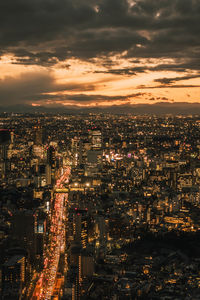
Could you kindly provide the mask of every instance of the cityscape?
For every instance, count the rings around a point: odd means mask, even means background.
[[[56,300],[109,299],[117,300],[126,299],[200,299],[200,256],[199,252],[200,242],[200,115],[123,115],[90,113],[86,114],[57,114],[1,113],[0,118],[0,165],[1,169],[0,190],[0,291],[2,300],[33,300],[52,299]]]
[[[0,0],[0,300],[200,300],[200,24],[200,0]]]

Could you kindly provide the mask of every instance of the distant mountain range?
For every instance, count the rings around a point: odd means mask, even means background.
[[[200,114],[200,103],[191,103],[183,102],[173,103],[159,102],[161,103],[149,104],[122,105],[116,105],[104,107],[100,107],[82,108],[74,106],[75,107],[69,106],[71,107],[57,106],[53,107],[37,106],[22,105],[8,106],[6,107],[0,106],[0,113],[6,112],[11,113],[9,112],[20,113],[58,113],[75,114],[79,114],[84,113],[82,114],[93,113],[102,113],[125,114],[171,114],[175,115],[180,114],[186,115],[191,114]]]

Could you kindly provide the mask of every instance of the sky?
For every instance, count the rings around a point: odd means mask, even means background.
[[[33,0],[8,0],[0,2],[0,106],[24,105],[54,107],[102,107],[115,105],[152,104],[159,102],[175,103],[180,102],[200,102],[200,0],[194,0]]]

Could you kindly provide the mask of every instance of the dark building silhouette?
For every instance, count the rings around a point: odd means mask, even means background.
[[[26,260],[25,256],[21,255],[15,255],[11,257],[4,264],[2,270],[2,299],[18,300],[23,299],[26,280]]]
[[[51,168],[55,168],[56,164],[55,152],[55,148],[53,146],[49,146],[47,149],[47,164],[51,166]]]
[[[40,125],[35,127],[34,128],[34,143],[37,145],[42,145],[43,143],[43,131],[41,126]]]
[[[0,154],[1,170],[1,174],[2,178],[5,178],[10,170],[10,162],[8,158],[8,148],[11,141],[11,135],[9,130],[7,129],[0,129]]]

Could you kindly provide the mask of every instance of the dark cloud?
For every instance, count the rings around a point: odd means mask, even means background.
[[[57,103],[72,102],[72,104],[77,103],[86,103],[84,104],[97,102],[99,103],[103,102],[122,101],[128,102],[131,99],[137,98],[137,99],[147,94],[145,93],[140,93],[142,92],[138,93],[130,94],[124,96],[120,95],[115,96],[111,96],[98,94],[82,94],[84,93],[76,94],[60,94],[52,95],[46,94],[44,93],[39,95],[34,98],[37,101],[41,100],[53,103],[53,102]]]
[[[104,70],[95,71],[95,73],[111,74],[118,75],[125,75],[129,76],[136,75],[139,73],[144,73],[150,71],[154,72],[165,71],[177,72],[182,73],[187,72],[196,71],[200,70],[200,62],[199,58],[197,59],[187,59],[187,62],[180,62],[180,60],[176,60],[178,62],[169,64],[170,63],[165,63],[159,64],[155,66],[148,66],[148,61],[147,63],[140,61],[136,61],[137,64],[140,63],[140,66],[133,67],[119,68],[110,68],[109,64],[104,67],[108,68]],[[191,75],[179,77],[176,77],[177,79],[184,80],[195,78],[198,78],[200,75],[196,74],[198,75]],[[163,83],[167,82],[168,78],[163,78]],[[170,82],[176,80],[172,80],[175,78],[170,78]],[[162,78],[158,79],[162,82]]]
[[[178,81],[187,80],[193,79],[196,78],[200,78],[200,74],[196,75],[191,75],[179,77],[167,78],[163,78],[155,79],[154,82],[158,82],[163,84],[170,85]]]
[[[173,101],[173,99],[170,99],[166,97],[152,97],[148,99],[147,97],[147,99],[151,101]]]
[[[96,87],[92,84],[83,83],[81,84],[73,83],[73,82],[66,84],[58,84],[55,79],[51,73],[44,72],[42,73],[24,73],[16,78],[11,77],[7,77],[1,80],[0,81],[0,101],[1,105],[12,105],[22,103],[34,103],[40,102],[49,104],[58,103],[70,102],[75,103],[79,103],[102,102],[123,101],[127,102],[131,99],[143,97],[146,93],[139,92],[123,96],[122,95],[110,96],[98,94],[87,94],[90,92],[94,92]]]
[[[200,41],[199,37],[200,29],[200,0],[137,0],[133,2],[128,0],[23,0],[0,1],[0,56],[10,53],[14,55],[12,63],[22,65],[37,65],[45,67],[51,67],[59,62],[63,62],[63,67],[69,68],[68,60],[73,58],[94,63],[96,67],[95,73],[101,73],[126,76],[135,76],[140,73],[167,71],[180,72],[180,77],[165,77],[156,79],[157,86],[139,86],[140,89],[169,88],[194,88],[200,85],[176,84],[180,81],[198,78],[199,74],[195,75],[200,69]],[[127,101],[131,98],[145,96],[153,101],[157,100],[168,101],[169,99],[160,99],[144,93],[124,96],[105,96],[100,94],[88,95],[89,91],[95,91],[95,84],[80,84],[70,83],[66,85],[57,83],[51,73],[23,74],[17,78],[6,78],[0,81],[0,104],[28,103],[32,101],[68,101],[85,103],[107,101]],[[127,60],[128,67],[121,67],[116,59],[111,58],[115,56]]]
[[[122,54],[126,51],[126,58],[148,58],[152,57],[157,58],[181,58],[185,60],[198,58],[200,53],[200,42],[199,35],[200,27],[199,23],[200,15],[200,0],[136,0],[132,6],[128,0],[101,0],[100,2],[96,0],[33,0],[7,0],[0,3],[0,45],[2,53],[12,52],[16,55],[18,63],[25,64],[33,64],[50,65],[54,64],[59,60],[74,57],[82,59],[92,59],[96,57],[108,56],[117,53]]]
[[[185,84],[181,85],[173,85],[161,84],[163,85],[153,86],[149,86],[141,85],[136,88],[141,89],[153,89],[168,88],[199,88],[200,86],[200,85],[188,85],[190,84],[186,85],[187,84],[183,85]]]
[[[168,71],[179,72],[183,72],[195,70],[196,71],[200,70],[200,61],[199,57],[197,58],[190,58],[186,57],[183,63],[183,60],[180,61],[180,59],[175,60],[175,63],[170,63],[172,64],[167,63],[163,64],[158,64],[157,66],[148,68],[151,71]]]
[[[53,52],[46,51],[44,52],[34,53],[30,51],[28,51],[24,49],[16,49],[15,51],[15,55],[16,59],[13,60],[13,64],[30,65],[35,65],[48,66],[46,67],[51,66],[59,62],[60,61],[65,60],[65,56],[60,56],[58,60],[58,58],[54,56]]]
[[[27,101],[33,94],[40,93],[44,93],[49,91],[49,87],[51,87],[53,83],[53,81],[51,77],[46,74],[35,74],[31,73],[33,74],[28,74],[22,75],[17,78],[8,77],[2,80],[0,80],[0,103],[4,105],[4,104],[9,105],[9,104],[22,103]]]
[[[45,72],[43,73],[24,73],[16,78],[11,77],[7,77],[1,80],[0,81],[0,105],[10,105],[20,103],[28,103],[34,101],[42,100],[44,99],[48,100],[48,99],[61,97],[59,93],[66,92],[94,91],[95,89],[94,85],[90,84],[78,84],[74,83],[62,84],[58,84],[55,79],[50,73]],[[59,96],[49,95],[49,93],[55,93]]]
[[[147,71],[148,70],[144,67],[133,67],[131,68],[127,68],[115,69],[117,68],[113,69],[109,69],[104,71],[95,71],[95,73],[111,74],[118,75],[126,75],[130,76],[135,75],[138,73],[143,73]]]
[[[28,0],[15,0],[17,1],[8,0],[6,1],[1,1],[0,6],[0,25],[3,30],[1,30],[0,41],[2,46],[14,46],[24,42],[28,45],[37,45],[42,42],[53,41],[63,37],[65,34],[69,34],[70,28],[82,26],[85,23],[87,23],[92,20],[95,15],[94,9],[87,4],[87,0],[84,5],[83,1],[61,0],[34,0],[36,1]]]

